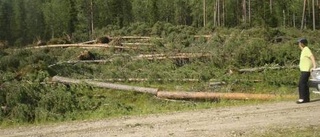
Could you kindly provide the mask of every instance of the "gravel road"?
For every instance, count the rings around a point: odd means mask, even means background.
[[[175,137],[185,136],[183,137],[208,136],[226,137],[243,136],[248,136],[254,133],[262,134],[273,128],[292,128],[290,127],[301,128],[311,126],[320,126],[320,100],[315,100],[311,102],[303,104],[297,104],[293,101],[289,102],[284,102],[270,103],[255,105],[208,109],[195,111],[181,112],[141,116],[134,116],[94,121],[82,121],[28,127],[20,127],[5,129],[0,129],[0,137],[7,137],[32,136],[39,137],[43,136],[48,137],[59,137],[63,136],[70,137],[110,137],[166,137],[170,136]]]

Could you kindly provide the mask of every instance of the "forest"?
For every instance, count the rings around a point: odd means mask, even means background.
[[[159,0],[62,0],[0,0],[0,40],[7,45],[14,46],[23,46],[33,43],[38,40],[49,40],[55,38],[67,38],[73,42],[78,42],[93,39],[102,35],[114,35],[102,30],[123,28],[135,24],[143,23],[149,27],[153,26],[156,22],[163,22],[170,23],[174,25],[184,25],[199,28],[204,28],[213,29],[218,27],[237,28],[242,29],[256,27],[279,27],[316,30],[320,28],[320,10],[319,0]]]
[[[283,97],[287,96],[296,97],[297,93],[297,84],[299,73],[298,67],[300,50],[297,45],[297,38],[306,37],[309,42],[309,46],[316,58],[320,57],[319,39],[320,31],[320,0],[0,0],[0,127],[13,126],[24,124],[40,124],[44,123],[107,118],[131,115],[138,115],[202,109],[235,105],[258,103],[266,101],[245,99],[233,100],[224,99],[180,100],[161,99],[153,95],[115,89],[103,88],[80,82],[72,84],[56,82],[52,79],[59,77],[66,77],[71,79],[119,84],[130,86],[153,88],[166,93],[180,91],[179,93],[226,93],[265,94]],[[94,43],[85,43],[96,40],[102,37],[110,38],[108,44]],[[91,57],[83,60],[79,56],[90,52]],[[294,98],[274,98],[268,101],[291,100]],[[45,41],[47,45],[39,45],[38,41]]]

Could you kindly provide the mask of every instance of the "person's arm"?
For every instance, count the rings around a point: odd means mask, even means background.
[[[316,69],[316,63],[314,55],[313,54],[310,56],[311,62],[312,60],[313,68],[311,69]]]

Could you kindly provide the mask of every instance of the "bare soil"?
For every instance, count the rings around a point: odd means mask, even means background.
[[[0,129],[0,137],[27,136],[40,136],[53,137],[57,136],[78,137],[98,137],[102,136],[121,137],[165,137],[169,136],[178,137],[182,136],[186,137],[205,136],[231,137],[238,136],[249,136],[253,134],[263,135],[262,134],[269,131],[274,128],[278,129],[287,128],[303,128],[311,126],[320,126],[320,100],[315,100],[311,102],[303,104],[297,104],[293,101],[261,104],[257,105],[230,107],[183,112],[179,112],[164,114],[125,117],[112,119],[108,119],[96,121],[82,121],[28,127],[21,127],[6,129]]]

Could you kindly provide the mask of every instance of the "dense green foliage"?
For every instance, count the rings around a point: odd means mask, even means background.
[[[150,80],[140,83],[125,81],[121,83],[125,84],[158,88],[162,90],[226,92],[265,93],[284,94],[295,94],[297,79],[299,71],[297,69],[265,70],[261,72],[247,73],[228,73],[229,71],[244,68],[263,66],[290,66],[298,64],[299,49],[294,43],[297,37],[306,36],[310,41],[310,47],[317,57],[317,40],[318,32],[303,32],[292,29],[250,29],[246,30],[234,29],[216,29],[212,31],[189,26],[175,26],[171,24],[158,22],[152,28],[143,23],[134,24],[130,26],[117,29],[103,29],[113,35],[140,35],[163,36],[161,40],[153,38],[149,41],[155,45],[142,47],[138,50],[117,51],[112,49],[90,49],[98,59],[112,59],[112,62],[93,64],[65,64],[61,61],[74,60],[83,49],[72,48],[30,49],[6,49],[0,51],[0,122],[3,124],[32,123],[54,121],[77,120],[91,118],[102,118],[123,115],[130,115],[154,113],[211,107],[222,105],[211,101],[199,102],[173,102],[157,99],[151,95],[131,92],[125,92],[91,87],[85,84],[69,85],[50,83],[50,78],[55,75],[74,78],[103,80],[114,78],[118,79],[139,78],[146,78]],[[172,59],[158,60],[133,60],[136,55],[144,54],[163,53],[167,55],[174,55],[181,52],[188,53],[208,53],[210,57],[194,58],[187,60]],[[220,87],[209,87],[208,83],[212,81],[223,81],[227,84]],[[209,34],[213,35],[210,39],[202,38],[195,38],[194,34]],[[183,78],[192,79],[199,79],[199,82],[190,82],[174,81]],[[281,41],[274,39],[282,37]],[[255,80],[261,81],[256,84]],[[53,64],[58,64],[50,67]]]
[[[89,40],[104,35],[114,35],[109,31],[99,32],[104,29],[114,29],[133,26],[142,22],[149,28],[158,22],[165,22],[177,25],[185,25],[198,28],[205,27],[212,29],[218,27],[240,28],[263,27],[288,27],[308,29],[313,28],[313,13],[311,1],[307,1],[306,5],[305,24],[301,25],[304,1],[300,0],[275,0],[271,1],[261,0],[160,0],[162,1],[154,0],[0,0],[0,41],[7,41],[10,46],[24,46],[35,42],[40,39],[48,41],[53,38],[66,38],[73,42],[80,42]],[[320,17],[319,10],[319,0],[315,0],[315,27],[319,28]],[[145,26],[136,25],[136,27],[142,28]],[[153,33],[153,34],[161,36],[161,33]],[[142,29],[133,29],[137,31],[142,31]],[[144,35],[142,32],[138,34]]]

